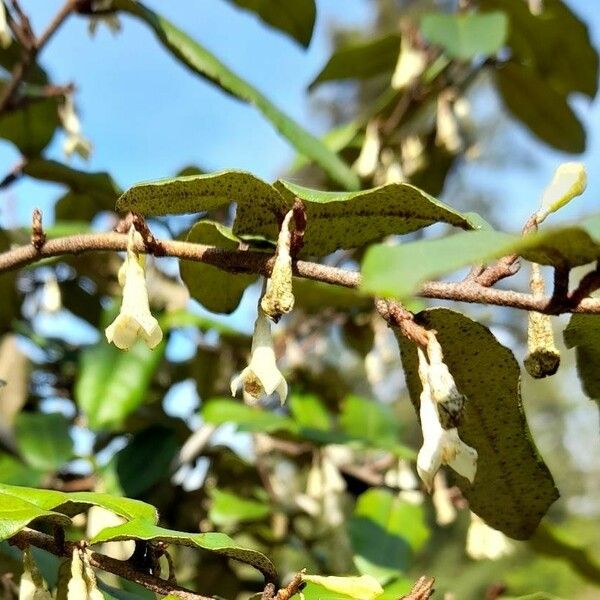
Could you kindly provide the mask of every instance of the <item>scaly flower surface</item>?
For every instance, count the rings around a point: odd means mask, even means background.
[[[138,234],[133,226],[129,229],[127,256],[119,271],[119,281],[123,288],[123,298],[121,307],[118,317],[105,329],[105,334],[109,343],[113,343],[122,350],[129,350],[140,336],[145,341],[149,348],[153,349],[161,342],[163,335],[157,320],[153,317],[150,311],[144,268],[144,257],[135,250],[135,241]]]
[[[250,363],[242,372],[231,380],[231,394],[235,395],[240,386],[242,387],[244,400],[251,405],[255,403],[265,396],[277,393],[282,404],[286,401],[288,389],[287,382],[277,367],[271,331],[270,321],[259,305],[252,342]]]
[[[430,492],[433,486],[433,480],[441,465],[445,464],[473,483],[477,467],[477,451],[461,441],[456,428],[445,429],[442,425],[438,409],[438,404],[433,398],[429,382],[429,364],[423,352],[418,348],[419,364],[419,374],[423,388],[420,398],[420,416],[423,439],[423,444],[418,454],[417,461],[417,471],[426,488]]]

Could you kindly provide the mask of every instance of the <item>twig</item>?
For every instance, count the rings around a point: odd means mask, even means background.
[[[588,273],[582,278],[578,286],[569,296],[569,304],[572,306],[577,306],[585,298],[589,296],[595,291],[600,288],[600,262],[599,260],[595,270]]]
[[[423,576],[415,583],[409,595],[402,596],[401,600],[428,600],[433,595],[434,591],[433,586],[436,579]]]
[[[303,246],[305,231],[307,223],[307,218],[306,207],[304,203],[300,198],[296,197],[294,201],[293,207],[294,229],[292,233],[290,245],[290,252],[292,257],[297,257]]]
[[[89,562],[94,567],[112,573],[139,584],[151,591],[165,596],[171,594],[183,600],[212,600],[212,598],[198,594],[187,589],[149,574],[141,572],[135,569],[126,561],[117,560],[96,552],[89,552]],[[57,543],[53,537],[33,530],[23,530],[9,539],[9,543],[23,549],[30,545],[43,549],[57,556],[71,557],[74,549],[80,546],[78,542],[65,542],[61,545]]]
[[[286,587],[279,590],[273,600],[290,600],[302,587],[304,570],[300,571],[302,572],[297,573]]]
[[[143,216],[137,213],[132,213],[132,222],[135,228],[141,235],[147,252],[156,256],[165,256],[165,251],[162,245],[151,232]]]
[[[531,294],[488,288],[471,281],[454,282],[424,282],[416,294],[422,297],[481,304],[504,306],[547,314],[556,314],[550,296],[535,297]],[[17,247],[0,254],[0,272],[14,270],[45,258],[99,251],[125,251],[127,247],[127,235],[108,232],[68,236],[47,240],[39,252],[31,244]],[[263,252],[223,249],[205,245],[173,240],[157,240],[163,246],[166,256],[205,263],[233,273],[251,273],[270,276],[274,257]],[[359,273],[316,263],[298,260],[293,263],[294,274],[299,277],[349,288],[359,288],[361,280]],[[562,309],[566,313],[600,314],[600,298],[582,298],[579,302],[570,304]],[[147,250],[141,242],[136,249],[143,254]]]
[[[25,165],[26,167],[26,160],[20,160],[11,170],[0,182],[0,190],[6,188],[23,176]]]
[[[379,314],[393,326],[398,328],[403,335],[415,343],[426,348],[428,341],[427,329],[415,323],[413,314],[397,302],[375,298],[375,307]]]
[[[42,213],[38,208],[34,208],[32,216],[32,224],[31,245],[35,248],[37,252],[40,252],[44,245],[46,241],[46,235],[43,229],[42,218]]]
[[[37,40],[34,41],[29,47],[25,47],[25,51],[21,60],[14,65],[10,79],[4,88],[0,97],[0,113],[4,112],[10,104],[14,95],[26,76],[35,59],[39,53],[70,14],[74,11],[76,2],[75,0],[67,0]],[[27,27],[28,20],[22,21],[22,27]],[[17,6],[19,11],[18,3],[13,2],[13,6]]]

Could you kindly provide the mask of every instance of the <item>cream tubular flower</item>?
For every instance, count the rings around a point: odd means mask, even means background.
[[[363,178],[368,177],[374,174],[379,164],[379,156],[381,148],[381,141],[379,131],[379,125],[376,120],[372,120],[367,124],[364,141],[359,156],[353,165],[354,170]]]
[[[0,48],[8,48],[12,43],[12,38],[10,30],[7,19],[6,10],[3,2],[0,2]]]
[[[444,463],[471,482],[474,480],[477,467],[477,451],[461,441],[456,428],[444,429],[440,421],[437,404],[432,396],[428,378],[429,365],[422,351],[418,348],[419,364],[419,373],[423,387],[420,399],[420,417],[423,436],[423,444],[418,454],[417,461],[417,471],[427,490],[431,492],[435,475]]]
[[[399,91],[413,84],[422,74],[426,66],[426,57],[423,51],[413,48],[406,36],[402,36],[401,49],[391,82],[391,88]]]
[[[154,348],[161,342],[163,335],[157,320],[150,313],[149,303],[144,270],[144,257],[135,250],[136,236],[140,236],[132,225],[129,231],[128,247],[126,259],[119,271],[119,281],[123,287],[123,298],[120,312],[116,319],[106,328],[105,333],[107,340],[123,350],[131,349],[138,337],[142,338],[150,349]]]
[[[501,532],[488,526],[482,519],[473,513],[471,513],[471,523],[467,532],[466,547],[466,552],[469,557],[475,560],[497,560],[513,552],[514,548],[506,536]]]
[[[31,555],[30,549],[26,548],[23,553],[23,557],[24,569],[21,577],[19,589],[19,600],[52,600],[52,596],[48,590],[47,585],[42,576]]]
[[[259,305],[253,337],[251,351],[251,356],[249,364],[242,372],[231,380],[231,392],[234,397],[241,384],[243,391],[243,396],[245,401],[250,404],[258,402],[263,396],[272,394],[276,392],[279,396],[282,405],[286,401],[288,389],[287,383],[277,366],[273,344],[270,321]]]
[[[73,99],[71,94],[66,94],[63,104],[59,105],[58,112],[62,126],[66,133],[66,138],[63,145],[63,151],[68,158],[74,153],[76,153],[86,160],[90,157],[92,149],[92,143],[82,135],[80,122],[75,110]]]
[[[271,276],[267,281],[266,290],[261,300],[261,307],[265,314],[274,321],[278,321],[281,316],[290,312],[293,308],[295,300],[292,287],[292,261],[290,253],[291,235],[289,227],[294,212],[290,210],[286,215],[282,223],[278,239],[275,260]]]

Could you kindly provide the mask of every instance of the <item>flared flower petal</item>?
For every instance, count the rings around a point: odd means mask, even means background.
[[[120,313],[110,326],[106,328],[105,333],[109,343],[113,343],[122,350],[129,350],[135,343],[138,338],[143,339],[149,348],[153,349],[161,342],[163,335],[157,320],[150,313],[149,303],[142,257],[135,250],[135,234],[139,235],[132,226],[129,233],[129,239],[127,257],[119,272],[119,281],[123,287],[123,298]]]
[[[473,513],[471,513],[471,523],[467,532],[466,547],[467,556],[475,560],[497,560],[513,552],[514,548],[507,537],[501,532],[488,526],[482,519]]]
[[[288,387],[284,377],[277,367],[271,332],[271,324],[263,311],[259,306],[252,343],[251,358],[248,366],[238,375],[231,380],[231,394],[235,395],[240,386],[243,390],[244,400],[249,403],[257,403],[263,396],[277,393],[283,405],[287,397]]]

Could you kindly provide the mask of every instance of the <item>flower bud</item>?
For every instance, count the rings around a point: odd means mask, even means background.
[[[295,300],[292,287],[292,262],[290,253],[291,235],[289,227],[294,211],[289,211],[283,220],[278,239],[275,260],[271,275],[267,281],[266,291],[261,301],[261,308],[268,317],[277,322],[282,315],[290,312],[293,308]]]
[[[550,183],[545,189],[543,193],[539,209],[536,215],[536,220],[539,225],[549,214],[557,211],[575,197],[581,195],[585,190],[587,183],[587,175],[585,167],[581,162],[568,162],[560,165],[556,170]]]

